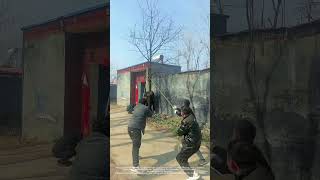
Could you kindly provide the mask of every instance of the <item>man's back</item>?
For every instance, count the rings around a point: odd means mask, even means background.
[[[142,130],[144,130],[144,129],[146,125],[146,118],[151,116],[152,114],[152,113],[147,106],[144,105],[139,103],[134,109],[134,111],[132,117],[129,122],[128,127],[130,128],[134,128]]]
[[[72,166],[71,173],[71,180],[94,180],[105,179],[108,177],[109,165],[108,167],[109,151],[109,138],[101,133],[95,132],[93,134],[86,138],[82,141],[80,143],[77,147],[77,154]]]

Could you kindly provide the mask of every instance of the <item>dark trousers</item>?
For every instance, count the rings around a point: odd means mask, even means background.
[[[141,144],[141,130],[132,128],[128,128],[128,133],[132,141],[132,154],[133,166],[135,167],[139,166],[139,151]]]
[[[176,157],[176,159],[179,164],[182,168],[187,168],[183,170],[189,177],[193,176],[193,170],[190,169],[190,166],[188,162],[188,159],[199,150],[200,146],[201,145],[195,146],[191,146],[183,145],[182,149],[181,150]]]

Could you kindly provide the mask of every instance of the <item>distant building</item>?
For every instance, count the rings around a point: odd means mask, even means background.
[[[112,103],[116,103],[117,101],[117,84],[110,84],[110,91],[109,96],[111,104]]]
[[[26,1],[16,0],[0,0],[0,56],[0,66],[9,64],[14,65],[20,68],[22,63],[22,51],[23,33],[20,28],[32,24],[39,24],[49,19],[60,17],[62,15],[69,14],[70,12],[74,12],[101,4],[109,2],[109,0],[96,0],[92,1],[88,0],[39,0],[41,1],[35,0]],[[12,58],[10,53],[7,52],[14,48],[16,50]],[[16,62],[7,62],[13,60]]]
[[[146,74],[148,69],[151,67],[151,72],[158,75],[163,74],[173,74],[181,72],[181,68],[180,66],[164,64],[155,62],[150,63],[148,62],[143,63],[128,67],[117,71],[117,104],[119,105],[126,106],[130,104],[137,104],[139,99],[144,96],[143,95],[147,86]]]
[[[22,115],[22,70],[15,68],[0,68],[0,82],[1,86],[0,91],[0,135],[20,135],[21,133],[22,123],[21,119]]]

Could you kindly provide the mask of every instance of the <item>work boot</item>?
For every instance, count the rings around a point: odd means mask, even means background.
[[[68,160],[59,159],[58,161],[58,165],[67,167],[72,165],[72,162]]]
[[[204,159],[200,159],[199,164],[198,162],[198,166],[202,166],[206,165],[209,161],[207,161]]]

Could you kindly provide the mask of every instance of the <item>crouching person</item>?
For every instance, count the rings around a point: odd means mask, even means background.
[[[189,107],[186,107],[182,108],[181,113],[183,119],[179,128],[177,132],[178,136],[183,136],[182,143],[182,147],[176,158],[176,159],[181,167],[183,168],[185,172],[189,177],[187,180],[196,180],[200,178],[199,174],[194,170],[191,169],[189,163],[188,164],[188,159],[199,150],[201,143],[201,131],[197,122],[195,119],[194,114],[193,116],[192,111]]]
[[[264,158],[257,147],[253,144],[248,142],[239,141],[235,140],[230,142],[228,148],[228,152],[227,165],[232,174],[235,176],[235,180],[273,180],[275,179],[273,174],[269,166],[265,163],[265,159]]]
[[[76,149],[77,153],[70,172],[69,180],[104,180],[109,178],[109,139],[107,133],[110,130],[107,128],[109,120],[107,115],[104,119],[94,121],[92,127],[92,134],[82,140],[78,145]]]

